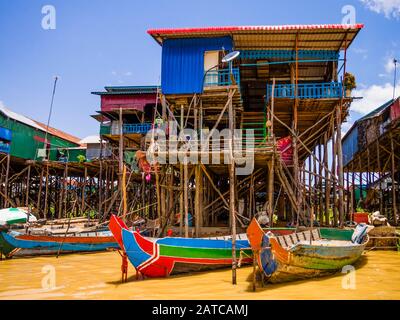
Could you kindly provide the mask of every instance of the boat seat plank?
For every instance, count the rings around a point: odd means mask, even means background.
[[[311,238],[313,242],[321,239],[320,229],[313,229],[312,232],[308,231],[306,231],[295,233],[288,235],[277,236],[276,238],[278,242],[281,246],[285,248],[289,248],[301,241],[310,241]]]

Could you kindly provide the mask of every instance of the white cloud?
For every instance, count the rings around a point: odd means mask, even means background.
[[[393,84],[387,83],[383,85],[373,85],[363,89],[355,90],[352,95],[358,97],[363,97],[363,99],[354,101],[351,106],[351,110],[364,115],[372,111],[382,105],[386,102],[393,98]],[[396,96],[400,95],[400,83],[396,87]]]
[[[354,122],[348,119],[347,122],[342,123],[341,131],[342,137],[343,138],[348,131],[349,131],[352,126],[353,126]]]
[[[388,74],[393,72],[395,68],[394,62],[394,58],[392,57],[387,57],[386,60],[385,65],[384,65],[386,73],[388,73]]]
[[[361,55],[364,60],[368,58],[368,50],[360,48],[354,48],[352,49],[354,53]]]
[[[400,0],[360,0],[368,9],[379,14],[384,14],[386,18],[391,19],[389,18],[394,18],[399,19],[400,17]]]
[[[125,76],[132,76],[132,72],[129,71],[125,73]]]

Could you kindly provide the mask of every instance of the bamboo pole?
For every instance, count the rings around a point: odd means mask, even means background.
[[[236,226],[235,191],[235,170],[234,149],[234,145],[233,141],[234,137],[234,113],[232,99],[229,99],[229,123],[230,139],[229,143],[230,149],[229,179],[230,195],[230,200],[229,205],[231,221],[232,235],[232,284],[237,285],[236,270],[237,266],[236,249]]]
[[[328,141],[327,134],[325,131],[324,136],[324,163],[325,183],[325,223],[328,227],[330,224],[329,210],[330,204],[330,192],[331,184],[329,178],[329,171],[327,170],[328,166]]]
[[[183,166],[184,168],[184,183],[183,187],[184,195],[184,208],[185,212],[184,219],[185,220],[184,227],[185,238],[189,238],[189,220],[188,216],[189,212],[188,195],[189,184],[188,169],[188,165],[187,160],[185,157]]]
[[[31,166],[29,163],[28,168],[28,170],[26,184],[26,192],[25,207],[28,207],[29,205],[29,196],[30,186],[31,170]]]
[[[390,133],[391,151],[391,170],[392,190],[392,211],[394,220],[394,224],[397,225],[397,209],[396,196],[396,192],[395,174],[395,159],[394,155],[395,151],[394,148],[393,137],[392,133]]]
[[[377,138],[376,142],[377,156],[377,166],[378,172],[379,190],[379,202],[380,214],[385,214],[383,211],[382,191],[382,182],[381,180],[382,176],[381,167],[380,150],[379,145],[379,141]]]
[[[49,167],[47,162],[46,165],[46,171],[45,188],[45,200],[44,213],[44,217],[42,218],[46,218],[48,214],[48,197],[49,179]]]
[[[5,198],[5,207],[7,207],[9,206],[8,193],[8,182],[9,178],[10,162],[10,154],[7,154],[6,174],[5,179],[5,191],[4,193],[6,197]]]
[[[340,227],[344,227],[344,186],[343,163],[342,145],[341,134],[341,121],[342,103],[342,99],[340,104],[337,108],[337,144],[338,178],[339,187],[338,185],[339,202],[339,217]]]
[[[36,204],[38,214],[40,217],[41,213],[41,200],[42,190],[43,182],[44,170],[44,166],[41,166],[41,170],[39,184],[38,196],[37,201],[37,206]]]

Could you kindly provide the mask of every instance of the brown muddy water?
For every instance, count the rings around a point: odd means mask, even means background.
[[[117,252],[108,252],[92,254],[77,254],[51,257],[18,258],[0,261],[0,299],[163,299],[169,299],[173,300],[186,299],[264,299],[268,300],[277,299],[400,299],[400,253],[392,251],[371,251],[364,254],[357,264],[355,273],[345,275],[340,273],[329,277],[262,287],[258,284],[257,292],[252,292],[252,267],[243,267],[238,270],[238,283],[235,287],[231,283],[231,273],[229,269],[203,273],[197,273],[171,277],[167,279],[156,279],[136,280],[133,267],[130,266],[128,283],[121,284],[120,279],[120,267],[121,259]]]

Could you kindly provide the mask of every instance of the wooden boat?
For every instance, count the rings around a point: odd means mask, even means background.
[[[149,277],[164,277],[175,274],[196,271],[202,271],[225,267],[230,267],[232,264],[232,236],[201,238],[175,238],[169,237],[156,239],[143,236],[135,231],[131,231],[119,217],[113,215],[110,220],[109,228],[113,234],[120,247],[126,254],[132,265],[143,275]],[[237,235],[236,243],[237,257],[240,264],[246,264],[252,262],[252,252],[246,234]],[[277,234],[291,234],[295,229],[283,228],[279,228],[271,231]]]
[[[129,260],[136,270],[148,277],[164,277],[179,273],[195,271],[202,271],[224,267],[228,267],[232,265],[232,239],[230,236],[209,238],[173,238],[169,237],[156,239],[144,237],[137,232],[129,230],[122,220],[116,216],[112,216],[110,220],[109,228],[122,249],[125,251]],[[242,234],[243,240],[239,235],[236,241],[237,251],[237,257],[239,260],[242,253],[241,263],[250,263],[252,260],[250,247],[246,235]]]
[[[265,233],[258,223],[254,218],[247,230],[248,238],[259,268],[263,273],[268,281],[272,283],[290,281],[321,276],[334,273],[341,269],[347,265],[351,265],[359,259],[368,241],[367,229],[367,225],[360,225],[354,230],[314,229],[283,236],[274,236],[269,233]]]
[[[60,253],[90,252],[101,251],[111,248],[118,248],[118,245],[110,231],[99,231],[79,232],[72,234],[43,235],[25,234],[14,231],[0,231],[0,251],[5,257],[10,258],[14,256],[50,255]]]

